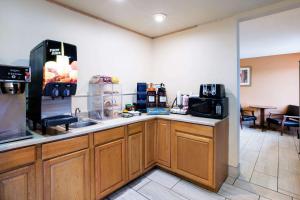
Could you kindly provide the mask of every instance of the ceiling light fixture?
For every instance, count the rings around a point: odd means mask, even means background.
[[[161,23],[165,21],[167,17],[167,15],[162,13],[158,13],[153,15],[154,20],[158,23]]]
[[[124,2],[126,0],[114,0],[115,2],[120,3]]]

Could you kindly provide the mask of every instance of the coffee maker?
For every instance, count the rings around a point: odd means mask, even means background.
[[[28,101],[27,118],[32,121],[33,129],[36,130],[38,123],[42,128],[42,133],[45,134],[48,127],[60,125],[65,125],[67,131],[69,128],[69,124],[78,121],[77,117],[72,116],[71,96],[76,94],[78,69],[77,62],[77,50],[75,45],[65,43],[51,40],[45,40],[35,47],[30,53],[30,63],[32,74],[32,80],[28,88]]]
[[[0,65],[0,120],[1,118],[0,127],[0,144],[4,143],[18,140],[31,138],[32,134],[27,131],[26,124],[26,100],[24,92],[26,88],[26,84],[30,82],[31,73],[30,71],[30,67],[25,67],[4,65]]]

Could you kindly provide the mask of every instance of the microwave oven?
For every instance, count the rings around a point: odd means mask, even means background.
[[[210,118],[218,119],[222,119],[227,117],[228,115],[228,98],[226,97],[218,99],[212,98],[191,97],[190,97],[189,100],[189,114],[193,115],[194,116]]]

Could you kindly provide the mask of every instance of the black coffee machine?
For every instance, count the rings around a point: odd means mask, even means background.
[[[189,100],[189,111],[188,109],[189,114],[196,116],[203,117],[219,119],[222,119],[228,116],[228,98],[226,97],[224,85],[220,84],[201,84],[200,86],[200,90],[199,97],[190,97]]]
[[[50,40],[45,40],[35,47],[30,53],[30,63],[32,76],[32,80],[28,87],[28,99],[27,118],[32,121],[34,130],[37,129],[37,124],[40,124],[42,128],[42,133],[45,134],[47,127],[61,125],[65,125],[67,131],[69,128],[69,124],[78,121],[77,117],[72,116],[71,96],[76,94],[78,69],[77,62],[77,53],[76,46],[71,44]]]

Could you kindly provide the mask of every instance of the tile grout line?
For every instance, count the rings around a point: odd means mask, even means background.
[[[184,198],[188,200],[192,200],[191,199],[187,197],[182,195],[183,194],[180,194],[177,192],[171,189],[177,184],[177,183],[170,189],[168,190],[172,192],[173,192],[179,196]]]
[[[232,185],[234,185],[238,178],[237,176],[235,179],[236,180],[234,180]]]
[[[231,185],[236,188],[250,193],[255,195],[259,196],[259,199],[261,195],[256,193],[252,191],[249,191],[243,188],[241,188],[235,185]],[[257,184],[250,183],[246,181],[242,180],[239,180],[245,182],[248,184],[248,183],[251,184],[255,185]],[[237,179],[236,180],[237,182]]]
[[[182,197],[188,200],[192,200],[186,197],[181,194],[180,194],[173,190],[173,188],[183,179],[179,179],[171,188],[168,188],[163,185],[159,183],[158,184],[162,186],[163,187],[164,187],[170,191],[170,192],[174,192],[175,193],[181,197]]]
[[[263,146],[265,139],[266,136],[264,135],[262,144],[259,150],[259,152],[258,156],[254,165],[253,172],[252,170],[251,176],[249,180],[249,183],[251,183],[251,181],[253,174],[254,173],[257,162],[261,153],[261,150]]]
[[[179,179],[178,182],[177,182],[169,189],[171,190],[183,179]]]
[[[204,190],[208,192],[214,193],[215,194],[221,197],[224,197],[226,199],[230,200],[230,199],[215,192],[212,192],[204,188],[202,188],[189,181],[186,182],[188,182],[194,186],[199,187],[199,189]],[[184,196],[181,194],[180,194],[172,189],[172,188],[176,187],[174,186],[176,185],[182,180],[184,179],[180,179],[180,181],[179,181],[169,190],[177,194],[182,197],[187,198],[185,199],[192,200],[188,198],[189,197]],[[223,185],[225,183],[224,181]]]
[[[279,192],[279,165],[280,167],[279,161],[280,163],[279,154],[279,150],[280,152],[279,147],[280,149],[279,144],[279,139],[280,135],[278,136],[277,137],[278,153],[277,151],[278,155],[278,159],[277,172],[277,192]]]
[[[150,179],[149,178],[150,181],[149,182],[145,184],[137,190],[132,189],[135,191],[139,194],[146,198],[147,199],[151,200],[151,199],[147,197],[143,194],[140,192],[138,191],[140,190],[144,187],[151,182],[153,181]]]
[[[246,147],[250,140],[250,136],[249,136],[246,143],[245,143],[244,147]],[[242,150],[241,148],[240,150]],[[241,130],[240,131],[241,133]]]
[[[282,195],[292,198],[295,198],[293,197],[288,194],[283,193],[279,192],[276,191],[266,187],[260,185],[254,184],[256,183],[251,183],[244,180],[239,179],[239,181],[240,181],[244,182],[248,184],[252,184],[256,186],[261,187],[264,189],[266,189],[279,194]],[[262,195],[255,193],[252,192],[245,189],[241,188],[237,186],[234,186],[240,189],[245,190],[249,192],[263,197],[268,199],[270,198],[265,197]]]
[[[299,145],[298,149],[297,147],[297,142],[298,138],[297,131],[296,132],[296,137],[294,132],[293,137],[293,144],[294,142],[296,152],[298,155],[299,161],[300,159],[300,152],[299,154],[300,150],[300,142]]]
[[[282,135],[279,135],[278,140],[278,185],[277,183],[278,187],[278,193],[286,195],[290,197],[291,197],[292,200],[296,198],[292,196],[292,194],[296,195],[298,194],[296,194],[293,192],[292,192],[282,189],[280,189],[289,193],[292,193],[290,194],[279,192],[279,137]],[[296,153],[298,154],[297,149],[297,148],[296,144],[294,140],[295,140],[294,137],[294,133],[292,136],[293,143],[295,146]],[[285,135],[281,136],[284,137],[284,136]],[[289,138],[288,139],[289,141]]]
[[[179,183],[182,179],[180,179],[174,184],[175,185],[170,188],[167,187],[161,184],[160,183],[153,180],[149,179],[151,181],[142,186],[139,190],[141,189],[148,184],[152,182],[159,184],[161,186],[171,192],[173,192],[177,194],[179,196],[184,198],[188,200],[192,200],[180,194],[173,190],[172,189],[173,187]],[[136,191],[141,194],[138,190]],[[149,199],[148,197],[147,199]]]

